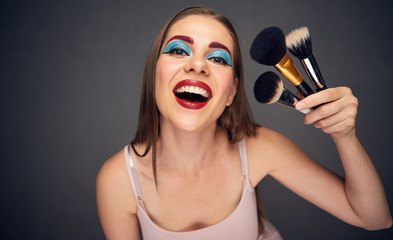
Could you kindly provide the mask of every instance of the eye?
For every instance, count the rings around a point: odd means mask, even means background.
[[[188,56],[189,54],[187,52],[180,48],[176,48],[174,49],[173,49],[168,52],[167,53],[180,56]],[[166,53],[165,51],[164,53]]]
[[[212,57],[208,59],[215,63],[221,64],[228,65],[228,64],[225,60],[220,57]]]
[[[190,56],[191,54],[191,52],[187,45],[181,41],[177,40],[169,43],[165,48],[163,52],[163,54],[168,54],[178,56]]]
[[[212,52],[206,58],[214,63],[224,65],[232,66],[231,59],[229,55],[226,51],[222,50],[216,50]]]

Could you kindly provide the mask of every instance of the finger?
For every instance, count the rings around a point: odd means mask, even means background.
[[[321,128],[322,131],[328,134],[345,134],[351,131],[355,128],[355,119],[353,118],[348,118],[343,121],[326,128]]]
[[[339,87],[335,88],[329,88],[311,95],[303,99],[298,103],[295,105],[296,109],[300,110],[306,108],[310,108],[318,106],[322,104],[338,100],[346,95],[352,95],[352,93],[350,89],[346,87]]]
[[[315,110],[304,117],[304,123],[307,124],[313,124],[323,119],[327,119],[327,118],[336,114],[339,112],[343,111],[345,105],[339,103],[343,101],[341,99],[335,102],[337,104],[326,104],[319,107]]]
[[[314,127],[324,129],[329,128],[344,121],[349,118],[353,118],[353,116],[350,109],[344,109],[343,112],[337,113],[328,117],[321,119],[313,123]]]

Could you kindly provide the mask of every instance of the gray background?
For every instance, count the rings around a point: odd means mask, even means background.
[[[279,105],[260,105],[255,100],[251,91],[255,80],[261,73],[274,68],[257,64],[251,60],[248,51],[250,44],[258,32],[267,26],[280,26],[285,33],[304,24],[310,28],[314,53],[328,86],[350,86],[360,102],[357,124],[357,133],[373,160],[384,184],[389,202],[393,206],[391,141],[393,116],[391,103],[393,39],[392,2],[388,0],[366,1],[250,1],[162,1],[146,0],[137,2],[127,1],[80,0],[76,1],[37,1],[1,1],[0,6],[0,137],[0,188],[0,239],[105,239],[96,213],[95,194],[95,176],[103,162],[129,142],[135,133],[139,103],[142,69],[150,46],[157,32],[168,18],[178,10],[189,5],[202,4],[210,7],[232,19],[237,27],[243,50],[246,72],[246,87],[256,122],[278,131],[292,139],[315,159],[339,174],[343,173],[331,138],[312,127],[303,125],[302,114]],[[273,179],[265,178],[259,186],[268,216],[286,239],[390,239],[393,235],[393,229],[371,232],[350,226],[305,201],[284,188]],[[293,59],[304,74],[297,59]],[[293,91],[288,81],[284,84]]]

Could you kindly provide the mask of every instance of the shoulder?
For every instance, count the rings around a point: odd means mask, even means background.
[[[283,160],[295,152],[302,151],[293,142],[283,135],[277,132],[266,127],[258,127],[256,136],[248,137],[246,139],[247,152],[249,164],[250,180],[251,184],[255,186],[267,175],[271,173]]]
[[[248,156],[252,158],[256,156],[266,156],[266,157],[270,156],[275,155],[277,150],[284,150],[285,152],[286,146],[290,146],[289,147],[293,144],[288,138],[277,132],[266,127],[257,127],[257,134],[254,136],[246,138]]]
[[[257,126],[257,132],[255,136],[248,137],[246,138],[248,146],[249,145],[258,144],[262,143],[266,143],[267,144],[272,143],[272,140],[280,140],[280,138],[285,138],[284,136],[277,132],[273,130],[263,126],[259,126],[258,128]]]
[[[107,239],[139,239],[138,221],[136,216],[137,206],[129,180],[126,165],[124,154],[124,150],[121,150],[105,162],[98,173],[96,183],[96,193],[98,213],[102,228]]]
[[[105,162],[102,166],[97,175],[96,184],[97,204],[100,209],[101,203],[105,205],[106,203],[119,204],[119,207],[123,207],[127,212],[132,213],[136,213],[137,208],[136,201],[133,194],[132,188],[130,184],[124,155],[124,150],[122,149],[117,153],[107,160]]]

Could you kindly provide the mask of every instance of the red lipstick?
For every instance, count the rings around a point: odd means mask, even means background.
[[[179,81],[181,82],[177,83],[173,90],[173,93],[177,102],[183,107],[189,109],[194,109],[194,110],[203,108],[210,100],[212,96],[212,92],[209,86],[206,84],[200,81],[186,79],[188,80]],[[183,91],[191,93],[198,94],[206,98],[202,101],[193,101],[186,99],[177,97],[177,92],[179,91]]]

